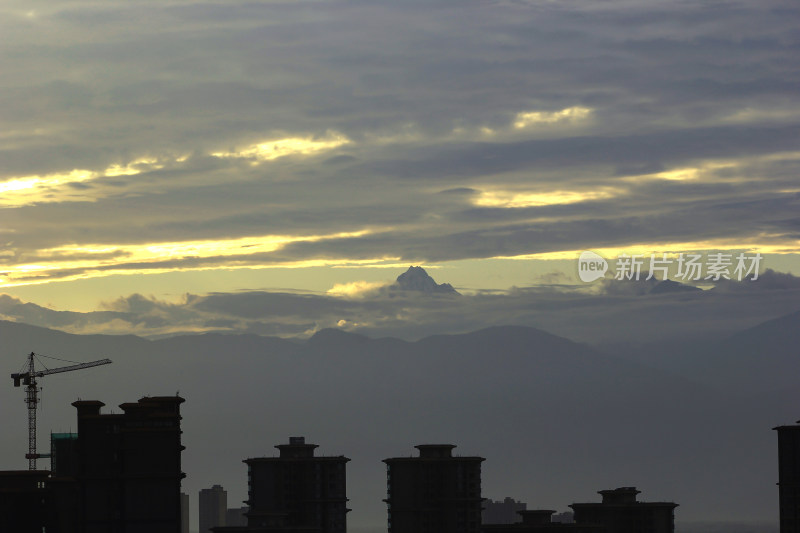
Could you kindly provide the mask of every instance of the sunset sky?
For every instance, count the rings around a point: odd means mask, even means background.
[[[0,291],[0,317],[79,331],[150,334],[216,329],[302,336],[325,326],[357,327],[367,299],[412,265],[423,265],[438,282],[449,282],[468,298],[482,298],[476,316],[487,316],[530,293],[589,291],[577,278],[577,256],[591,249],[610,259],[620,253],[762,253],[761,271],[782,287],[800,288],[800,68],[800,8],[794,0],[726,1],[646,1],[410,0],[398,2],[337,1],[63,1],[9,0],[0,7]],[[50,315],[43,309],[20,311],[26,302],[53,311],[95,312],[92,319]],[[411,310],[387,310],[381,299],[386,334]],[[257,327],[239,322],[253,306],[269,310]],[[772,316],[792,310],[789,299],[772,310]]]

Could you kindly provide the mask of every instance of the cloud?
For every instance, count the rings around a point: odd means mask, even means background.
[[[234,151],[211,153],[212,156],[220,158],[234,158],[251,159],[257,161],[267,161],[292,155],[307,155],[334,149],[349,143],[348,139],[341,134],[334,132],[327,132],[323,138],[285,138],[262,142]]]
[[[172,302],[136,294],[110,301],[97,311],[80,313],[47,309],[6,295],[0,296],[0,314],[6,319],[77,333],[133,333],[148,337],[203,332],[250,333],[304,338],[324,328],[341,328],[374,337],[393,336],[411,340],[434,334],[472,331],[492,325],[523,325],[536,327],[577,341],[594,343],[667,341],[671,339],[700,340],[723,335],[796,311],[800,288],[800,277],[767,269],[756,281],[717,283],[715,289],[694,292],[653,290],[658,281],[607,281],[603,284],[571,285],[560,276],[549,276],[549,284],[491,292],[480,291],[455,298],[440,297],[415,291],[399,292],[382,283],[354,282],[323,294],[256,291],[185,296]]]
[[[543,111],[529,111],[517,113],[513,123],[514,128],[519,129],[524,129],[541,125],[546,125],[577,122],[584,120],[590,116],[593,110],[585,107],[576,106],[556,111],[549,112]]]
[[[768,268],[756,275],[751,274],[742,280],[732,279],[720,279],[714,286],[714,290],[726,292],[761,291],[767,291],[796,290],[800,289],[800,278],[789,273],[778,272],[772,269]]]
[[[327,291],[329,295],[350,298],[354,298],[365,297],[375,293],[381,288],[387,286],[387,282],[378,282],[357,281],[341,284],[335,284],[332,288]]]
[[[681,243],[728,243],[784,253],[797,253],[798,137],[795,6],[788,1],[718,5],[665,5],[634,1],[602,3],[495,2],[373,4],[332,0],[309,3],[278,2],[213,4],[182,2],[141,6],[126,1],[111,5],[93,1],[34,7],[14,1],[4,8],[0,105],[4,110],[0,212],[3,230],[14,232],[0,258],[1,284],[36,283],[124,273],[320,264],[356,264],[394,259],[421,262],[570,253],[575,250]],[[285,244],[266,246],[273,236],[286,237]]]

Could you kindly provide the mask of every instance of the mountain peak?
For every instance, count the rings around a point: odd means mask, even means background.
[[[698,287],[682,283],[667,279],[657,282],[648,293],[653,294],[681,292],[694,292],[703,291]]]
[[[448,283],[437,284],[435,280],[421,267],[417,266],[412,266],[405,272],[397,277],[396,281],[391,288],[406,291],[417,291],[426,293],[447,294],[460,294]]]

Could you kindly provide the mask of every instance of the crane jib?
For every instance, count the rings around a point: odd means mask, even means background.
[[[95,361],[51,369],[40,371],[35,371],[32,375],[30,372],[22,373],[15,373],[11,374],[15,387],[19,387],[21,382],[26,385],[30,385],[30,376],[40,377],[51,374],[65,372],[98,366],[111,363],[111,359],[103,359]]]

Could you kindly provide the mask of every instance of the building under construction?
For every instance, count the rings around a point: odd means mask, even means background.
[[[180,486],[184,475],[181,470],[181,452],[180,405],[185,400],[177,396],[165,397],[145,397],[136,402],[120,404],[122,414],[101,414],[104,403],[97,401],[77,401],[78,434],[56,434],[52,436],[51,471],[30,470],[0,473],[0,510],[18,510],[1,514],[0,530],[24,533],[30,531],[54,533],[179,533],[181,522]]]

